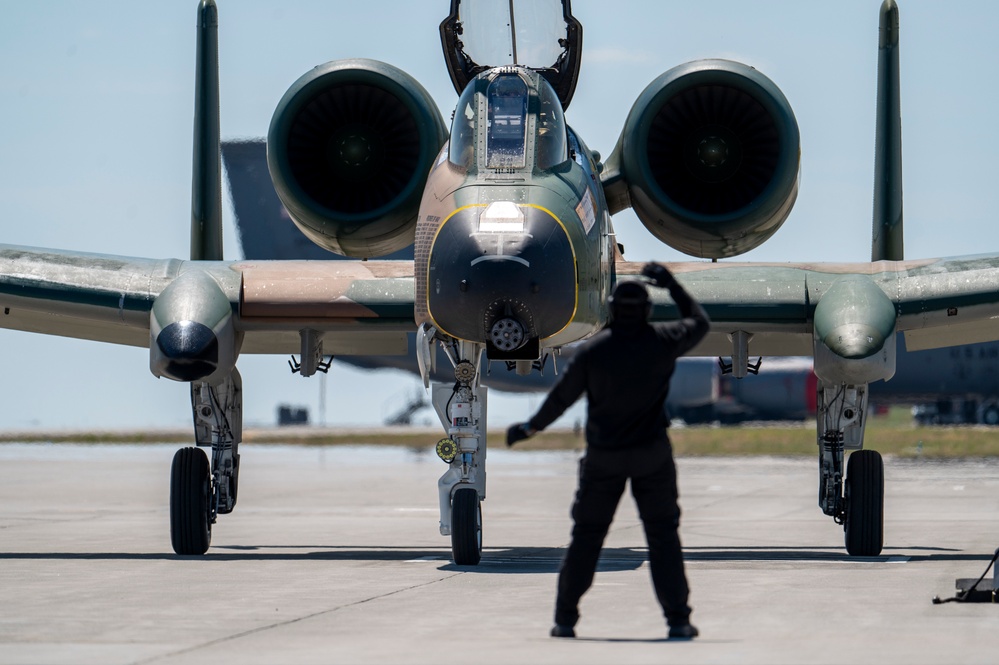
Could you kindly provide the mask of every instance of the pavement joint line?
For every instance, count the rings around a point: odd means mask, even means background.
[[[248,630],[214,639],[200,644],[161,654],[141,660],[134,661],[134,665],[141,665],[191,653],[227,642],[278,628],[287,626],[361,605],[405,592],[433,585],[463,574],[465,571],[458,571],[440,578],[398,589],[359,600],[332,608],[320,611],[283,621],[261,626]]]

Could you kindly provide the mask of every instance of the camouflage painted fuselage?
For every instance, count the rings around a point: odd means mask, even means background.
[[[546,83],[533,73],[513,68],[493,78],[507,77],[530,82],[530,102],[524,104],[524,139],[518,138],[518,147],[526,145],[520,164],[488,165],[493,156],[486,152],[501,139],[491,138],[496,121],[469,117],[468,146],[462,146],[462,129],[453,130],[451,145],[445,146],[428,178],[418,218],[415,249],[415,316],[417,324],[430,323],[444,334],[465,341],[487,343],[497,321],[514,318],[524,329],[524,351],[507,356],[535,360],[539,348],[556,347],[589,335],[606,321],[606,299],[612,280],[612,242],[606,204],[592,155],[576,134],[564,126],[557,100],[545,110]],[[479,91],[474,81],[458,104],[459,114],[467,106],[472,117],[479,107],[492,116],[494,109],[474,101],[491,82],[483,77]],[[564,139],[554,147],[544,143],[549,132],[559,132]],[[474,136],[489,132],[489,138]]]

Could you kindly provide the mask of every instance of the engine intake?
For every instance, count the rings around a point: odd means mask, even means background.
[[[608,159],[604,177],[613,213],[631,204],[644,225],[660,240],[682,252],[704,258],[722,258],[737,255],[759,246],[781,226],[791,210],[797,193],[800,156],[799,131],[790,105],[775,84],[756,70],[740,63],[722,60],[704,60],[685,64],[665,72],[646,88],[632,107],[615,150]]]
[[[426,178],[447,136],[447,129],[429,93],[413,77],[390,65],[372,60],[354,59],[331,62],[315,68],[294,83],[278,104],[270,126],[267,144],[268,166],[276,191],[296,225],[316,244],[340,254],[362,258],[382,256],[414,243],[415,224]]]

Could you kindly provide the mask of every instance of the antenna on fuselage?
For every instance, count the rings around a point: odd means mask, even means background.
[[[517,50],[516,26],[515,21],[514,0],[509,0],[510,31],[511,35],[512,56],[513,64],[519,64]]]
[[[201,0],[198,10],[198,23],[193,153],[191,241],[191,260],[204,261],[218,261],[223,259],[222,232],[220,125],[218,57],[218,13],[214,0]]]
[[[872,244],[872,261],[887,260],[903,260],[903,220],[899,56],[899,12],[895,0],[884,0],[880,11],[876,135],[875,177]]]

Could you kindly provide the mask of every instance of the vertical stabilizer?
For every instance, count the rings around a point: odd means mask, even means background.
[[[903,224],[899,53],[899,13],[895,0],[884,0],[880,10],[878,78],[876,122],[876,142],[872,253],[872,260],[903,260]]]
[[[198,19],[192,193],[191,260],[223,260],[222,233],[220,130],[218,56],[218,40],[217,35],[218,21],[217,8],[214,0],[201,0],[198,10]]]

